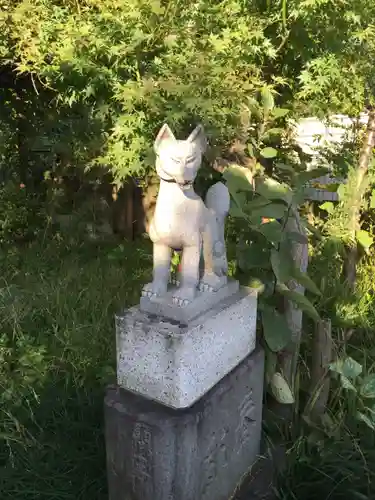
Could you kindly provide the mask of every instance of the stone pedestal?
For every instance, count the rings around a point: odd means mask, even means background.
[[[109,488],[109,500],[228,500],[243,476],[255,461],[259,452],[261,432],[264,362],[263,351],[257,348],[243,360],[192,406],[186,409],[174,409],[119,387],[110,387],[105,398],[107,461]],[[233,323],[233,336],[235,341],[236,324]]]
[[[255,349],[256,333],[257,293],[252,289],[230,285],[227,290],[232,290],[231,294],[219,299],[209,310],[197,316],[187,323],[142,311],[140,307],[132,307],[116,318],[117,370],[117,384],[123,388],[137,393],[176,409],[190,407],[214,386]]]

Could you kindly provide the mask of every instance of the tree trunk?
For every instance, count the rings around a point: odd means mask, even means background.
[[[372,156],[372,152],[375,145],[375,109],[370,109],[366,132],[359,159],[355,186],[353,186],[353,201],[350,216],[350,231],[353,244],[348,248],[345,266],[344,267],[345,278],[350,289],[353,290],[356,282],[356,270],[358,251],[357,244],[355,239],[357,230],[360,229],[361,203],[366,191],[366,178],[369,166]]]

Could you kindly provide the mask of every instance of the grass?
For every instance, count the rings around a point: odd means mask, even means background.
[[[5,500],[64,500],[107,499],[106,484],[105,451],[103,435],[103,401],[105,385],[115,380],[115,349],[114,314],[122,308],[137,301],[141,285],[147,278],[150,268],[148,247],[130,244],[69,246],[51,242],[46,246],[35,245],[3,256],[0,265],[0,469],[0,499]]]
[[[36,244],[0,256],[0,500],[107,500],[105,454],[103,430],[103,398],[106,385],[115,380],[115,347],[114,314],[122,308],[137,302],[142,284],[148,279],[151,265],[149,244],[70,244],[50,242],[44,245]],[[320,441],[311,442],[311,434],[302,426],[296,429],[289,450],[286,468],[276,485],[279,500],[370,500],[375,498],[375,433],[356,421],[352,427],[343,427],[336,437],[324,437],[324,447]],[[373,328],[375,324],[375,310],[371,307],[374,285],[372,261],[359,268],[359,297],[355,315],[347,313],[347,305],[335,305],[335,318],[355,319],[360,327],[360,335],[355,335],[348,353],[367,366],[374,361]],[[340,408],[345,412],[345,403]]]
[[[375,499],[375,445],[374,432],[362,426],[356,435],[347,428],[347,433],[337,438],[328,440],[319,446],[312,446],[307,437],[300,437],[289,450],[286,470],[279,479],[277,491],[277,499],[284,500],[370,500]]]
[[[289,443],[286,467],[277,484],[277,499],[284,500],[375,500],[375,432],[358,419],[357,410],[363,411],[362,403],[369,407],[373,407],[375,400],[360,398],[358,393],[343,389],[338,381],[332,382],[329,406],[323,420],[322,425],[314,428],[297,418],[294,427],[283,434],[283,439]],[[340,284],[341,264],[337,255],[332,256],[332,248],[321,248],[312,258],[309,272],[323,292],[316,304],[322,316],[332,320],[332,332],[336,353],[340,357],[350,356],[363,366],[363,377],[374,372],[375,362],[374,338],[375,324],[375,310],[374,306],[375,282],[374,254],[364,258],[358,266],[357,283],[355,293],[349,296],[344,285]],[[305,362],[300,364],[301,368],[299,375],[300,383],[304,380],[310,352],[309,331],[305,329],[301,355]],[[347,327],[353,328],[354,333],[347,342],[343,342],[343,334]]]

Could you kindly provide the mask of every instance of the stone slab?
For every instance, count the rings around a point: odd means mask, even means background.
[[[171,286],[168,291],[167,295],[161,298],[157,297],[141,297],[140,302],[140,311],[153,314],[184,323],[188,323],[195,318],[207,311],[226,298],[236,293],[239,289],[239,285],[238,281],[232,280],[228,280],[228,282],[216,291],[197,291],[197,295],[192,302],[184,306],[180,306],[172,302],[173,293],[177,286]]]
[[[117,384],[125,389],[135,392],[173,408],[186,408],[192,405],[225,376],[255,348],[256,336],[257,292],[248,288],[241,288],[237,293],[218,303],[211,310],[195,319],[186,325],[140,311],[138,307],[133,307],[116,318],[117,370]]]
[[[118,387],[109,387],[105,400],[105,422],[109,500],[228,500],[238,484],[258,458],[261,437],[264,359],[263,351],[259,347],[190,408],[183,410],[174,410]]]

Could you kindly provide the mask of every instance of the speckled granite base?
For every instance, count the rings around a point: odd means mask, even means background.
[[[206,313],[196,318],[186,325],[140,311],[139,307],[134,307],[116,317],[117,365],[117,380],[119,386],[176,409],[190,407],[242,361],[247,356],[254,350],[256,337],[257,292],[247,288],[241,288],[238,292],[218,303]]]

